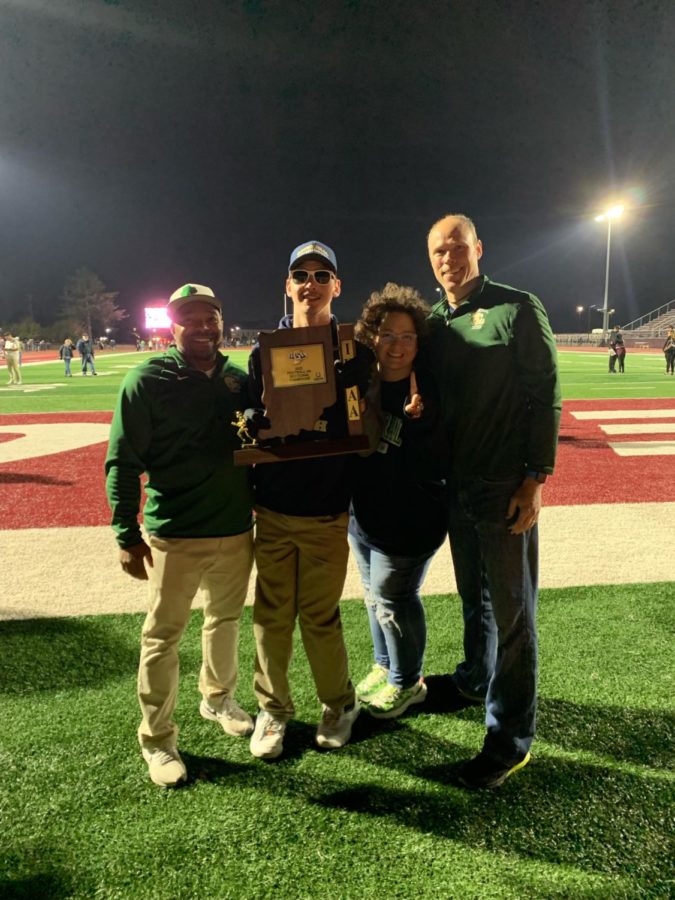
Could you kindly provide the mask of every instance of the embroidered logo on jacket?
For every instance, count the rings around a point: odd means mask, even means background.
[[[487,309],[477,308],[471,315],[471,326],[472,330],[481,330],[485,324],[487,315],[490,311]]]
[[[232,393],[241,393],[242,388],[242,384],[241,380],[234,376],[230,375],[226,375],[223,380],[225,384]]]

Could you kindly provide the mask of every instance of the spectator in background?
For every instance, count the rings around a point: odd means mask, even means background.
[[[619,326],[615,326],[610,336],[609,345],[609,373],[616,373],[616,363],[619,362],[619,373],[624,372],[625,344]]]
[[[93,343],[88,334],[84,333],[81,338],[77,343],[76,347],[81,357],[82,372],[83,376],[87,376],[87,367],[91,367],[91,372],[93,376],[97,375],[94,364],[94,350]]]
[[[66,338],[59,351],[59,357],[63,360],[65,368],[65,377],[72,377],[71,368],[71,361],[74,354],[74,348],[72,340],[70,338]]]
[[[666,363],[666,374],[674,375],[675,366],[675,328],[671,327],[663,347]]]
[[[4,351],[9,375],[8,385],[18,385],[22,384],[22,380],[20,370],[20,341],[7,332],[5,339]]]

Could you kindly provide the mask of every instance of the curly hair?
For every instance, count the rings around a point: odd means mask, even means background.
[[[412,318],[417,335],[421,338],[425,337],[428,331],[427,318],[430,312],[430,308],[416,289],[390,282],[380,291],[373,292],[365,303],[358,321],[355,327],[355,337],[362,343],[374,349],[378,331],[382,321],[387,313],[394,312],[406,313]]]

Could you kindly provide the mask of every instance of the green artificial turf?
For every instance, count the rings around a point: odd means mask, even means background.
[[[177,716],[181,729],[180,746],[191,775],[187,787],[164,792],[150,782],[136,744],[135,672],[141,615],[0,622],[0,835],[0,897],[197,898],[318,898],[671,897],[673,872],[669,848],[673,793],[668,751],[672,738],[672,583],[542,591],[540,604],[541,684],[539,733],[531,764],[496,793],[469,793],[454,785],[458,763],[478,750],[484,730],[480,708],[449,712],[432,678],[428,702],[403,718],[386,723],[360,716],[351,743],[341,751],[319,752],[311,743],[319,709],[306,661],[299,644],[291,673],[297,716],[288,729],[284,756],[273,763],[252,759],[246,739],[233,739],[198,715],[199,613],[195,611],[181,647],[182,674]],[[457,597],[434,597],[426,600],[429,628],[426,674],[448,672],[459,658],[461,626]],[[353,675],[360,677],[369,668],[371,651],[364,606],[355,602],[341,605]],[[239,700],[253,712],[251,614],[247,608],[242,625]]]
[[[73,378],[65,379],[61,361],[22,366],[22,374],[24,384],[23,388],[7,387],[0,378],[0,414],[113,410],[123,375],[132,367],[153,354],[115,351],[98,354],[96,358],[98,377],[82,377],[76,359],[72,365]],[[609,375],[606,354],[596,351],[570,351],[560,350],[559,355],[560,368],[564,399],[675,398],[675,379],[665,376],[662,354],[631,352],[626,359],[626,375]],[[249,349],[230,351],[231,360],[246,370]]]
[[[610,374],[608,370],[608,353],[600,351],[572,351],[558,350],[563,400],[579,399],[664,398],[675,398],[675,378],[666,375],[663,353],[649,353],[637,351],[629,351],[626,356],[624,374]]]

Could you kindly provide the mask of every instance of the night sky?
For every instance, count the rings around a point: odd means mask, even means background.
[[[222,299],[228,324],[274,323],[280,313],[289,251],[302,240],[321,239],[336,249],[344,291],[334,310],[343,321],[353,319],[368,294],[390,280],[415,285],[430,302],[437,298],[425,248],[429,224],[446,212],[461,211],[474,218],[484,245],[483,272],[541,296],[556,331],[577,330],[576,305],[602,304],[607,229],[592,219],[611,196],[628,197],[633,208],[614,229],[609,303],[621,325],[675,297],[675,4],[670,0],[635,2],[559,2],[476,0],[472,2],[236,2],[147,0],[0,0],[0,324],[25,314],[28,294],[38,321],[54,319],[66,277],[82,265],[96,272],[131,315],[127,324],[141,324],[137,312],[189,280],[210,285]]]

